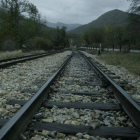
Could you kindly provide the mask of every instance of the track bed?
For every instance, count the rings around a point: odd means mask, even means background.
[[[25,120],[25,123],[30,122],[27,126],[23,126],[26,128],[20,136],[22,139],[41,140],[55,139],[72,140],[76,140],[80,139],[83,140],[87,139],[96,140],[110,140],[119,138],[122,139],[126,139],[135,140],[140,136],[137,124],[138,122],[135,121],[130,117],[128,111],[127,113],[120,101],[115,97],[114,90],[111,90],[104,80],[97,71],[97,69],[93,68],[89,63],[86,58],[82,54],[78,52],[74,52],[72,57],[69,58],[61,67],[58,71],[54,73],[52,77],[46,83],[42,88],[40,92],[41,93],[37,92],[38,96],[33,102],[33,99],[28,101],[18,100],[13,100],[9,101],[9,104],[13,105],[17,104],[21,106],[25,107],[30,104],[26,111],[28,111],[30,117],[24,116],[22,120]],[[29,118],[27,122],[25,117]],[[21,125],[25,124],[22,121]],[[15,127],[16,130],[19,127]],[[40,94],[43,93],[47,95]],[[38,106],[35,102],[39,104]]]

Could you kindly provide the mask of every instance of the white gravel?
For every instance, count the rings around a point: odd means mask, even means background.
[[[107,139],[98,137],[97,135],[97,137],[91,136],[85,133],[86,134],[78,133],[75,135],[65,135],[65,134],[53,131],[48,131],[44,130],[41,132],[35,131],[33,135],[30,139],[31,140],[114,140],[110,138]],[[116,140],[122,140],[120,139],[113,139]]]
[[[55,106],[51,109],[44,108],[42,107],[39,111],[39,113],[42,113],[42,122],[46,122],[57,123],[65,124],[80,125],[91,126],[91,124],[99,123],[98,124],[94,129],[97,127],[105,126],[110,127],[133,127],[133,124],[129,117],[127,116],[125,112],[121,111],[104,111],[98,110],[82,109],[78,109],[70,108],[72,109],[63,108],[61,109]],[[115,117],[114,115],[115,113]]]
[[[21,107],[13,105],[15,106],[10,106],[5,103],[9,101],[8,100],[14,99],[23,100],[29,100],[35,93],[34,91],[33,93],[23,92],[25,93],[21,92],[25,89],[28,89],[39,90],[39,89],[47,80],[58,68],[64,61],[67,57],[67,55],[69,55],[72,53],[69,51],[65,51],[67,52],[60,53],[53,55],[37,59],[32,61],[28,61],[24,63],[18,64],[5,69],[1,69],[0,72],[0,82],[1,80],[0,87],[0,118],[9,118]]]
[[[128,85],[124,87],[124,89],[136,102],[140,103],[140,76],[134,75],[129,72],[126,68],[118,66],[110,65],[106,64],[102,61],[98,59],[97,59],[96,55],[92,55],[85,52],[84,53],[88,56],[89,56],[94,59],[98,62],[102,64],[103,66],[107,67],[107,69],[116,74],[116,75],[121,77],[122,78],[118,80],[118,79],[115,81],[127,81],[128,83]]]
[[[53,86],[51,86],[53,91],[55,92],[51,92],[50,97],[49,102],[62,102],[69,103],[67,102],[75,103],[73,102],[92,103],[98,103],[96,102],[105,103],[113,103],[118,104],[118,103],[114,98],[110,98],[110,94],[108,90],[99,86],[91,86],[87,84],[86,86],[80,85],[81,81],[85,83],[90,81],[91,82],[95,81],[96,82],[100,82],[100,80],[96,77],[94,77],[95,75],[94,71],[89,68],[89,67],[83,58],[78,55],[72,58],[70,64],[65,68],[64,72],[61,76],[60,78],[55,81]],[[32,123],[36,122],[37,121],[48,123],[58,123],[63,124],[80,125],[89,126],[93,128],[91,129],[96,129],[96,128],[105,126],[108,127],[134,127],[133,123],[124,111],[110,111],[92,110],[88,109],[60,108],[53,106],[53,108],[49,109],[45,107],[41,107],[37,113],[35,115],[32,121]],[[86,134],[79,133],[75,135],[72,136],[53,131],[50,132],[45,130],[42,130],[42,132],[35,131],[31,133],[27,130],[25,133],[27,137],[31,139],[32,140],[38,140],[36,139],[43,140],[51,139],[70,140],[114,140],[110,138],[107,139],[98,137],[94,137]],[[97,91],[106,93],[107,94],[98,95],[94,96],[76,95],[70,93],[66,94],[61,92],[58,92],[58,90],[81,91]],[[76,76],[83,76],[83,78],[79,77]]]

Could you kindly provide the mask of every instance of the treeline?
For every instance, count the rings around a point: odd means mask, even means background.
[[[140,34],[140,9],[139,0],[129,0],[132,2],[130,6],[129,11],[128,25],[126,26],[120,26],[122,25],[115,26],[109,25],[105,27],[101,28],[93,28],[88,31],[84,32],[81,39],[80,45],[84,46],[97,47],[101,46],[102,43],[102,49],[105,48],[120,48],[120,52],[122,49],[122,48],[129,52],[130,48],[135,49],[140,49],[140,38],[139,40]]]
[[[0,10],[0,50],[8,50],[23,49],[23,48],[27,50],[40,49],[48,50],[49,49],[60,49],[69,46],[69,40],[68,36],[66,32],[66,28],[62,26],[62,29],[57,28],[57,29],[50,28],[46,26],[47,24],[46,20],[42,18],[42,17],[37,8],[35,5],[26,0],[0,0],[0,4],[2,8]]]
[[[136,41],[129,33],[127,28],[123,26],[119,25],[121,26],[115,26],[109,25],[104,28],[94,28],[89,31],[85,32],[82,37],[82,44],[85,46],[99,47],[101,43],[102,47],[109,47],[114,49],[116,46],[120,48],[120,52],[122,50],[122,46],[125,45],[129,46],[128,47],[129,50],[130,48],[130,44],[134,44]]]

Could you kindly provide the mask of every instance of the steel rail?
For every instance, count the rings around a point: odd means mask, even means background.
[[[29,123],[33,116],[36,111],[40,108],[43,101],[48,95],[50,91],[50,86],[54,80],[58,77],[60,73],[62,73],[65,67],[71,59],[72,55],[70,55],[67,59],[61,66],[48,80],[41,88],[26,104],[10,119],[0,130],[0,140],[15,140],[19,139],[20,135],[26,128],[28,123]]]
[[[11,61],[15,60],[20,59],[26,58],[34,56],[46,54],[47,53],[42,53],[38,54],[35,54],[23,56],[10,58],[6,59],[0,60],[0,63]]]
[[[113,92],[114,95],[117,100],[121,103],[122,107],[127,114],[138,128],[139,130],[140,126],[140,105],[131,98],[127,93],[110,78],[100,69],[99,68],[96,64],[92,62],[90,58],[85,55],[84,53],[80,52],[86,60],[91,67],[100,75],[100,77],[105,83]]]
[[[44,54],[37,55],[30,57],[25,58],[18,60],[13,61],[1,64],[0,65],[0,69],[3,69],[9,67],[18,63],[24,63],[24,62],[36,59],[47,56],[55,54],[60,52],[64,52],[62,51],[55,51],[57,52],[53,52]]]

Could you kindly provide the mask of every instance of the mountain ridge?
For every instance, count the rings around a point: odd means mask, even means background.
[[[81,34],[86,31],[92,28],[97,28],[104,27],[110,24],[111,25],[115,26],[120,25],[122,25],[127,26],[128,24],[127,20],[129,15],[129,13],[116,9],[114,10],[112,10],[107,12],[103,14],[95,20],[93,20],[93,21],[89,23],[78,27],[68,32],[68,33],[73,34]]]
[[[55,23],[54,23],[47,21],[47,24],[45,24],[49,27],[54,28],[58,28],[56,27],[62,28],[64,25],[67,29],[67,31],[73,30],[74,29],[82,25],[80,24],[68,24],[59,22]]]

